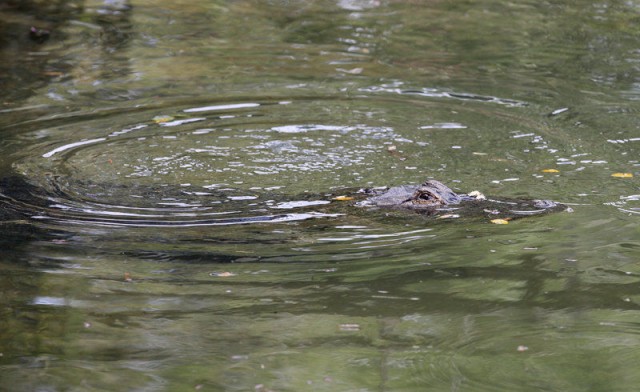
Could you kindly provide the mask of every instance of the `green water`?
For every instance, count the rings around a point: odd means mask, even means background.
[[[640,95],[640,4],[632,1],[575,2],[409,1],[344,0],[328,1],[106,1],[35,3],[21,10],[12,3],[1,5],[3,39],[0,43],[0,215],[3,234],[0,244],[0,390],[18,391],[636,391],[640,383],[640,212],[638,102]],[[462,193],[476,190],[493,197],[555,200],[570,207],[567,211],[495,224],[484,216],[441,219],[409,213],[366,210],[332,198],[364,187],[418,183],[434,177]],[[31,25],[50,29],[50,39],[38,44],[27,36]]]

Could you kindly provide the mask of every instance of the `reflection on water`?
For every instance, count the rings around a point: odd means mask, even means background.
[[[592,4],[406,2],[358,0],[321,2],[176,1],[66,1],[52,9],[36,0],[23,7],[2,4],[0,11],[17,31],[33,24],[52,30],[49,39],[39,43],[17,33],[0,43],[3,85],[0,122],[0,218],[5,234],[0,240],[0,390],[253,390],[257,391],[416,390],[633,390],[638,385],[639,233],[637,90],[637,7],[627,1]],[[551,199],[570,205],[569,211],[514,220],[500,226],[460,209],[444,217],[354,207],[358,188],[419,183],[430,177],[442,180],[459,193],[477,190],[496,198]]]

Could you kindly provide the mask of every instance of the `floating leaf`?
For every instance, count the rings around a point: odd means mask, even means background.
[[[436,219],[453,219],[458,218],[461,216],[458,214],[443,214],[445,215],[441,215]]]
[[[559,173],[559,170],[555,169],[545,169],[541,171],[544,173]]]
[[[341,201],[347,201],[354,200],[354,197],[342,195],[341,196],[337,196],[332,199],[332,200]]]
[[[210,276],[219,277],[231,277],[237,275],[234,273],[224,271],[226,272],[213,272],[209,274]]]
[[[498,224],[505,225],[509,223],[510,222],[506,219],[494,219],[490,222],[494,224]]]
[[[173,116],[167,115],[160,115],[153,117],[152,121],[153,120],[155,123],[159,124],[167,122],[172,121],[175,119]]]
[[[620,178],[632,178],[633,176],[633,174],[631,173],[614,173],[610,176]]]

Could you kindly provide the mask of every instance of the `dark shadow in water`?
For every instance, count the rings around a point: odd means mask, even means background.
[[[0,179],[0,223],[3,233],[0,237],[0,249],[4,252],[21,248],[22,246],[34,241],[49,241],[57,239],[62,239],[70,235],[61,231],[51,229],[45,230],[33,224],[32,217],[40,209],[44,210],[47,206],[46,195],[19,176],[11,176]]]
[[[77,16],[81,9],[79,1],[9,1],[0,3],[0,17],[2,21],[0,25],[0,97],[5,107],[17,101],[25,99],[32,95],[34,90],[47,84],[51,79],[59,76],[70,69],[70,65],[66,65],[61,61],[53,68],[50,62],[61,54],[50,49],[52,43],[59,42],[66,38],[60,26]]]
[[[84,2],[80,0],[62,1],[51,1],[27,0],[25,1],[8,1],[0,3],[0,76],[0,110],[18,105],[52,80],[64,80],[76,64],[63,56],[65,48],[62,42],[74,38],[68,36],[64,27],[86,12],[93,16],[91,22],[100,27],[95,44],[101,48],[100,59],[93,59],[92,63],[102,65],[100,71],[105,79],[129,74],[128,59],[122,58],[119,52],[128,45],[131,37],[130,6],[127,1],[107,2],[98,8],[90,10],[84,9]]]

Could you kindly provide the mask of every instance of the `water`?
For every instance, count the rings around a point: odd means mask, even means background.
[[[638,385],[640,255],[637,110],[639,70],[636,20],[640,5],[633,2],[406,2],[359,0],[299,2],[225,1],[158,1],[104,2],[87,0],[18,10],[6,4],[0,10],[10,22],[4,29],[0,117],[2,252],[0,256],[0,389],[14,391],[103,390],[374,391],[424,390],[461,391],[633,391]],[[567,211],[492,225],[484,215],[442,219],[407,213],[361,209],[336,196],[352,196],[361,187],[418,183],[434,177],[462,193],[477,190],[489,196],[555,200],[571,207]],[[32,24],[51,31],[42,44],[27,38]]]

